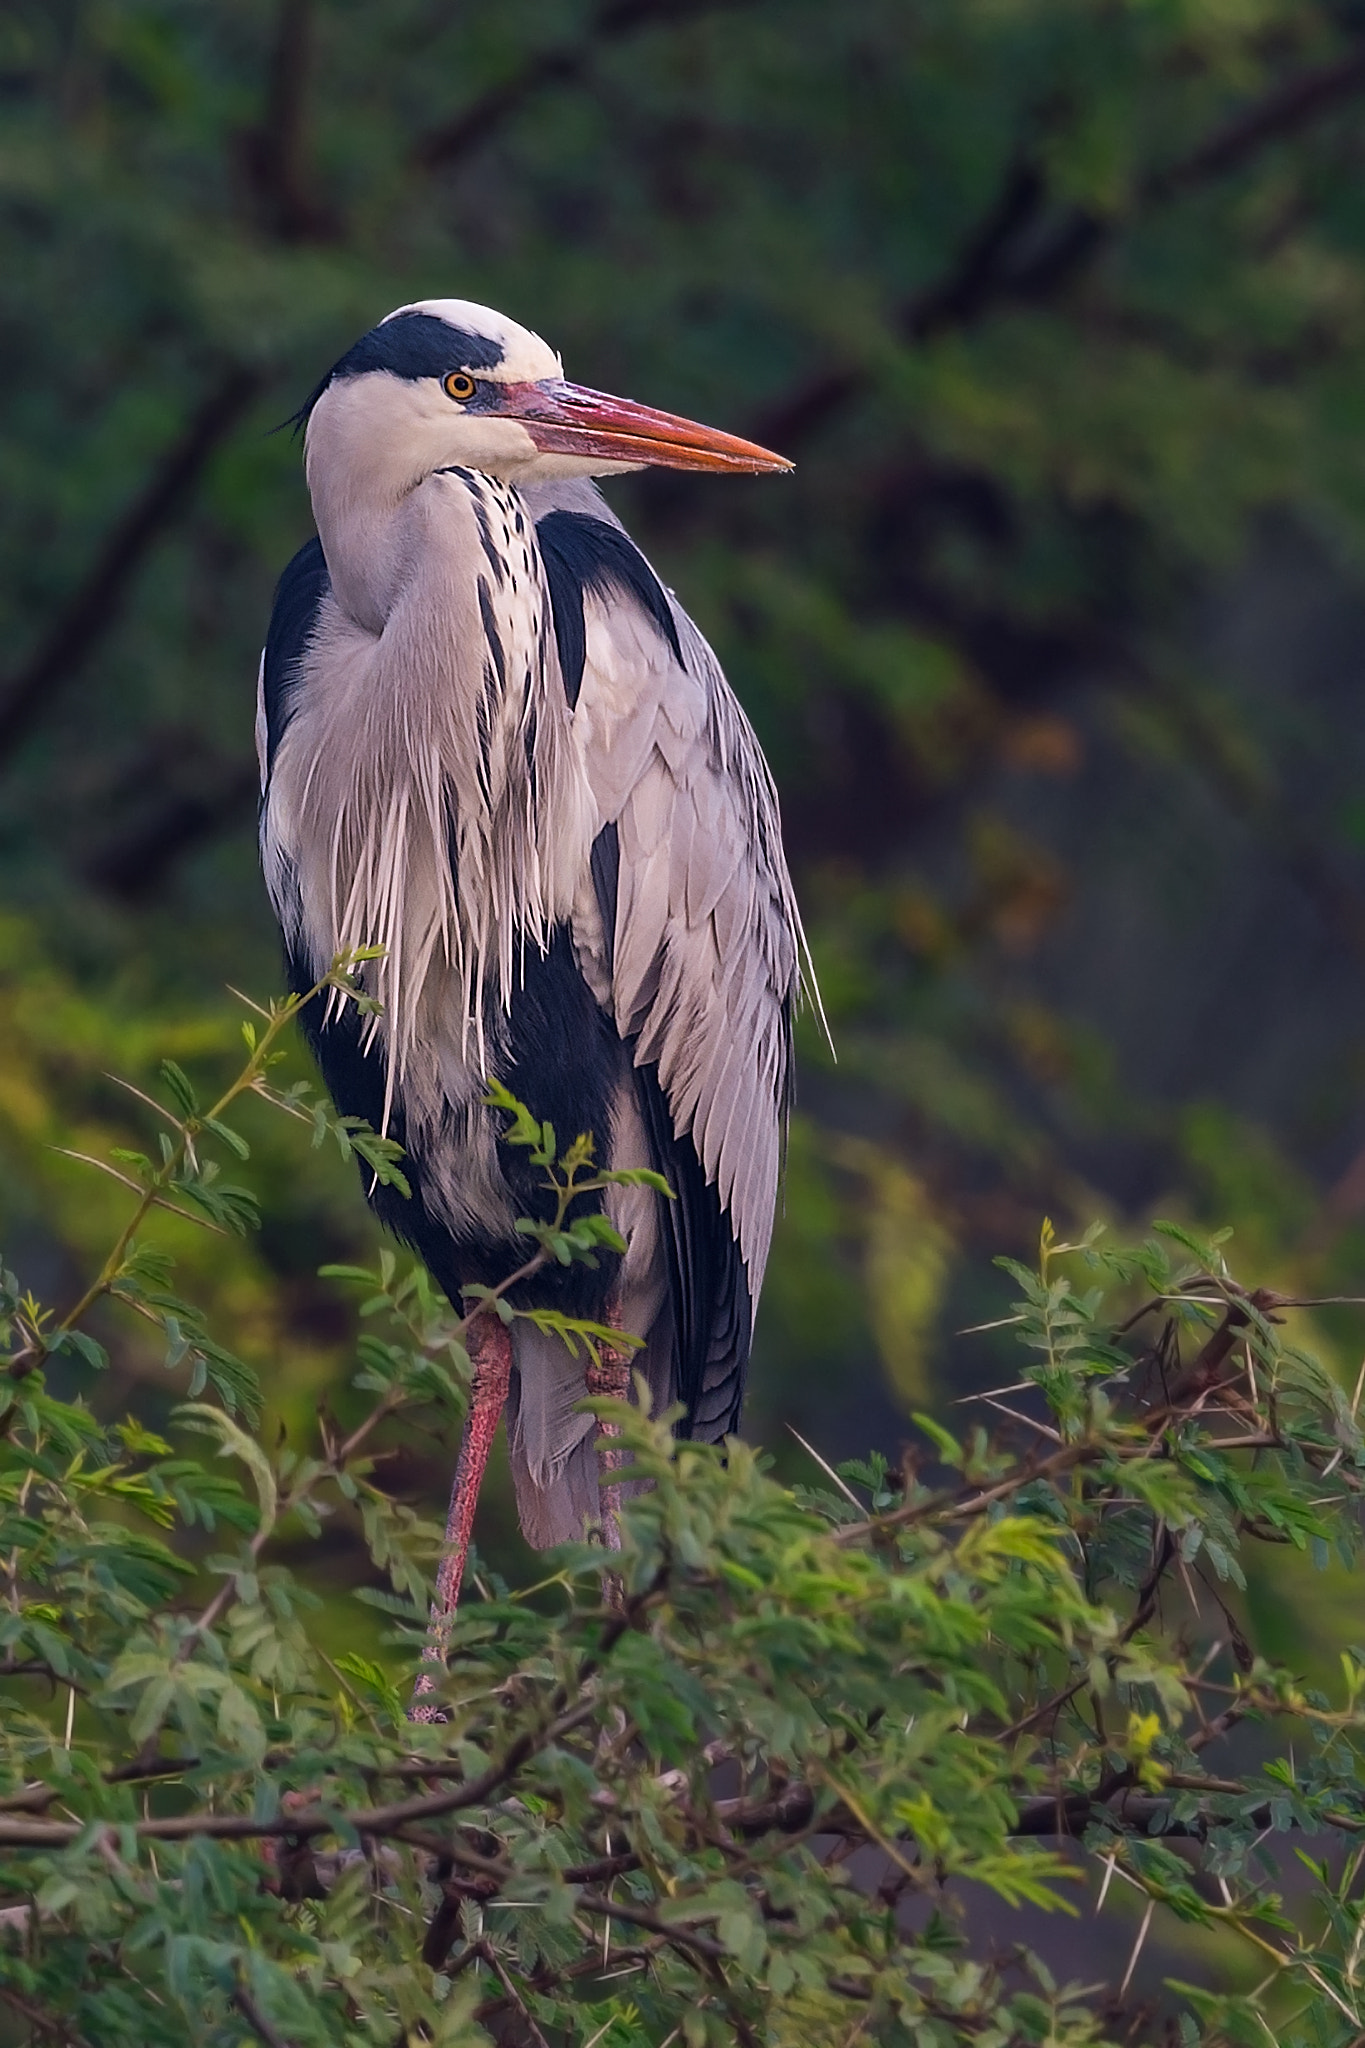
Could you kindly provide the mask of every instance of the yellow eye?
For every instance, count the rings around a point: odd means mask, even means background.
[[[474,378],[462,371],[455,371],[446,375],[443,381],[444,390],[454,400],[465,402],[475,394],[476,386]]]

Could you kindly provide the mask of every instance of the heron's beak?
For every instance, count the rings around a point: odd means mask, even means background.
[[[788,472],[794,467],[789,460],[758,445],[671,414],[566,382],[547,381],[504,387],[502,411],[517,418],[540,451],[581,456],[631,466],[662,466],[685,470],[759,473]]]

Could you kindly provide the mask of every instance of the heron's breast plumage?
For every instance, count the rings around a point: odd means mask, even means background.
[[[531,522],[514,488],[475,472],[451,469],[427,477],[396,509],[384,538],[382,616],[366,624],[347,613],[333,586],[323,596],[299,664],[287,723],[275,749],[261,822],[267,879],[287,934],[319,974],[339,951],[378,945],[384,955],[365,969],[365,982],[383,1007],[366,1029],[386,1068],[385,1120],[400,1100],[409,1143],[425,1131],[433,1157],[449,1158],[440,1178],[452,1224],[513,1222],[491,1122],[480,1106],[485,1077],[505,1054],[509,1013],[529,954],[541,957],[581,891],[597,821],[593,799],[570,735],[570,714],[559,674],[550,597]]]

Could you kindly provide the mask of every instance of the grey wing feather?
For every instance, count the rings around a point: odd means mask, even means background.
[[[552,514],[577,515],[583,526],[556,529],[564,649],[583,663],[569,687],[574,738],[596,806],[597,837],[572,915],[578,965],[634,1061],[634,1089],[620,1098],[611,1158],[638,1145],[679,1194],[675,1202],[652,1201],[647,1220],[617,1218],[630,1247],[622,1266],[623,1322],[650,1339],[638,1358],[659,1405],[681,1399],[689,1434],[714,1442],[738,1426],[752,1322],[770,1239],[790,1081],[791,1019],[805,944],[782,851],[776,796],[757,741],[709,648],[632,548],[639,575],[619,548],[593,537],[620,524],[590,483],[539,485],[525,494],[538,530]],[[537,1419],[529,1410],[512,1438],[519,1493],[533,1491]],[[568,1468],[555,1484],[557,1526],[570,1527],[578,1512]],[[557,1416],[546,1433],[558,1444],[566,1433]]]
[[[613,589],[606,602],[590,593],[585,598],[586,664],[574,725],[602,823],[617,825],[620,865],[610,995],[618,1029],[636,1042],[636,1063],[655,1062],[678,1134],[693,1137],[707,1180],[719,1190],[744,1261],[751,1305],[756,1303],[770,1242],[790,1077],[792,1008],[798,992],[804,939],[782,848],[776,792],[756,738],[707,643],[679,607],[672,607],[683,664],[639,604]]]

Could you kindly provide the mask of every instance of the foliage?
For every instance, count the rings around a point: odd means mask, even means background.
[[[1365,959],[1365,724],[1357,717],[1365,220],[1358,168],[1362,20],[1356,0],[514,0],[486,8],[413,0],[10,0],[0,12],[0,766],[5,774],[0,894],[61,986],[101,1010],[103,1046],[128,1008],[171,1041],[214,978],[272,980],[275,942],[252,860],[251,690],[275,577],[311,529],[296,444],[271,430],[378,314],[415,297],[454,291],[506,308],[562,348],[571,375],[768,439],[798,462],[781,484],[642,476],[608,486],[633,530],[716,643],[769,752],[841,1063],[802,1091],[807,1111],[759,1340],[758,1414],[862,1443],[871,1419],[837,1414],[874,1344],[898,1393],[919,1389],[939,1332],[992,1314],[988,1255],[1025,1245],[1037,1214],[1228,1218],[1306,1292],[1350,1291]],[[271,1210],[298,1209],[275,1268],[235,1267],[273,1325],[281,1291],[312,1302],[316,1354],[331,1330],[313,1272],[338,1250],[336,1183],[298,1187],[280,1152]],[[85,1258],[86,1200],[55,1185],[2,1082],[6,1217],[32,1216],[43,1261]],[[37,1082],[66,1108],[99,1093],[82,1069],[42,1059]],[[325,1370],[297,1369],[303,1408]]]
[[[1014,1378],[1012,1326],[954,1341],[954,1326],[1003,1318],[987,1255],[1026,1247],[1040,1215],[1234,1220],[1239,1264],[1297,1298],[1356,1292],[1360,1269],[1365,723],[1358,717],[1361,360],[1365,241],[1358,162],[1362,13],[1344,0],[511,0],[484,10],[416,0],[12,0],[0,10],[0,773],[0,1242],[44,1303],[77,1302],[164,1161],[153,1138],[127,1143],[110,1063],[145,1089],[166,1054],[217,1098],[238,1027],[212,980],[273,977],[276,942],[254,868],[250,690],[275,575],[310,529],[296,446],[270,430],[377,313],[446,290],[500,304],[563,348],[570,374],[754,434],[798,459],[782,486],[642,477],[609,486],[632,528],[715,642],[776,766],[792,858],[840,1054],[833,1074],[810,1043],[759,1335],[749,1423],[793,1474],[788,1418],[818,1444],[896,1440],[871,1359],[901,1407]],[[221,1211],[226,1237],[155,1206],[135,1258],[41,1370],[54,1418],[86,1394],[99,1418],[82,1471],[110,1466],[103,1543],[140,1526],[196,1572],[248,1511],[213,1458],[197,1479],[165,1395],[228,1403],[248,1442],[258,1381],[268,1464],[323,1412],[322,1463],[420,1358],[423,1398],[376,1423],[394,1514],[320,1477],[321,1541],[290,1511],[265,1554],[294,1584],[317,1685],[354,1629],[380,1675],[369,1612],[336,1594],[366,1530],[380,1574],[432,1561],[405,1501],[441,1486],[440,1420],[460,1410],[459,1336],[426,1285],[385,1256],[355,1392],[343,1309],[318,1264],[379,1261],[337,1140],[307,1153],[250,1089],[237,1103],[265,1228]],[[1296,1544],[1241,1543],[1233,1513],[1167,1570],[1158,1621],[1206,1646],[1213,1579],[1246,1642],[1299,1664],[1351,1637],[1345,1615],[1284,1597],[1279,1566]],[[156,1194],[202,1215],[243,1172],[211,1132],[198,1150],[221,1174]],[[71,1754],[113,1771],[129,1755],[79,1694]],[[1303,1338],[1351,1383],[1355,1324],[1324,1307]],[[215,1588],[183,1572],[168,1612],[201,1614]],[[271,1779],[247,1776],[202,1797],[269,1804]],[[1095,1486],[1085,1466],[1063,1477],[1060,1527]],[[1087,1414],[1064,1346],[1048,1390]],[[1343,1892],[1327,1950],[1349,1960],[1351,1904]],[[1079,1756],[1081,1696],[1062,1711],[1062,1756]],[[1131,1305],[1107,1270],[1100,1334]],[[199,1112],[166,1094],[171,1148]],[[53,1148],[95,1156],[139,1186],[92,1174]],[[195,1789],[145,1786],[155,1816]],[[50,1708],[36,1678],[17,1689],[45,1726]],[[484,1545],[519,1583],[495,1519]]]
[[[550,2043],[1090,2043],[1126,2021],[1025,1950],[986,1957],[963,1900],[984,1886],[1005,1921],[1022,1906],[1068,1910],[1078,1887],[1074,1845],[1148,1901],[1138,1947],[1155,1912],[1237,1936],[1264,1981],[1185,1991],[1187,2038],[1242,2042],[1273,2014],[1279,2038],[1345,2048],[1363,2026],[1356,1888],[1365,1820],[1365,1654],[1344,1648],[1331,1699],[1260,1653],[1237,1598],[1248,1553],[1266,1543],[1355,1559],[1365,1455],[1358,1408],[1288,1335],[1289,1300],[1235,1280],[1222,1249],[1167,1223],[1132,1248],[1042,1233],[1036,1270],[1011,1262],[1024,1410],[988,1395],[991,1427],[920,1419],[932,1456],[850,1465],[819,1489],[782,1487],[753,1450],[675,1442],[667,1418],[597,1400],[633,1459],[619,1553],[588,1539],[552,1554],[537,1585],[513,1589],[483,1569],[449,1633],[438,1724],[406,1719],[440,1532],[382,1482],[386,1458],[466,1405],[465,1325],[389,1253],[363,1283],[359,1419],[345,1435],[324,1415],[313,1451],[260,1441],[242,1414],[245,1390],[185,1304],[147,1290],[148,1230],[189,1201],[215,1228],[247,1225],[250,1201],[221,1187],[212,1157],[246,1152],[232,1107],[253,1094],[326,1132],[332,1120],[271,1080],[280,1034],[303,1000],[362,1000],[342,960],[313,992],[265,1011],[236,1082],[206,1111],[179,1066],[163,1073],[163,1152],[102,1164],[133,1183],[134,1213],[94,1283],[61,1319],[0,1275],[4,1360],[0,1415],[0,2004],[33,2038],[77,2044],[206,2043]],[[83,1320],[100,1295],[159,1322],[187,1394],[169,1439],[135,1418],[102,1420],[96,1398],[54,1392],[50,1375],[99,1367]],[[372,1571],[352,1596],[388,1618],[386,1653],[327,1655],[297,1557],[339,1515],[360,1521]],[[593,1174],[588,1140],[568,1146],[502,1094],[497,1100],[560,1198],[528,1261],[595,1256],[602,1227],[583,1237],[564,1217]],[[1266,1838],[1311,1841],[1312,1896],[1286,1899]],[[336,1136],[397,1182],[393,1150],[349,1125]],[[468,1313],[515,1313],[497,1288]]]

